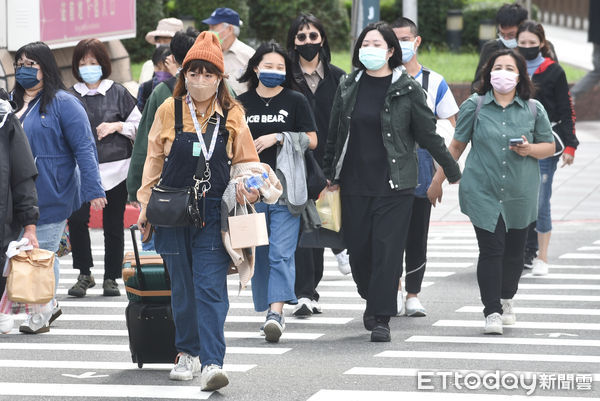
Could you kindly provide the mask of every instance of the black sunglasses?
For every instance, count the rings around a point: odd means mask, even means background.
[[[308,36],[308,39],[309,37],[311,41],[314,41],[318,39],[319,37],[319,33],[315,32],[310,32]],[[306,33],[299,33],[295,36],[297,37],[298,41],[302,42],[306,41],[307,37]]]

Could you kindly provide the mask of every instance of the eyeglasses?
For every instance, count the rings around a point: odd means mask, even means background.
[[[307,37],[307,34],[305,33],[299,33],[295,36],[298,40],[298,41],[302,42],[306,41]],[[308,38],[312,41],[314,41],[318,39],[319,37],[319,33],[315,32],[310,32],[308,36]]]
[[[39,63],[34,61],[27,61],[23,62],[13,63],[13,66],[15,70],[22,67],[33,67],[39,65]]]

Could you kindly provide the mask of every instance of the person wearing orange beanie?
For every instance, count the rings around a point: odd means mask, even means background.
[[[191,380],[199,371],[201,391],[214,391],[229,384],[228,374],[222,369],[225,350],[224,325],[229,306],[227,290],[227,274],[231,259],[224,246],[221,235],[221,199],[230,179],[231,164],[259,161],[242,107],[232,99],[224,81],[224,66],[222,50],[216,34],[202,31],[186,56],[173,93],[158,109],[148,137],[148,151],[142,181],[137,197],[142,206],[138,227],[144,227],[147,221],[146,212],[151,193],[151,188],[158,184],[176,188],[184,188],[199,183],[202,193],[198,200],[204,226],[161,226],[155,228],[155,246],[169,268],[172,292],[172,308],[176,331],[175,345],[179,353],[175,365],[170,374],[171,380]],[[257,190],[246,191],[242,186],[238,186],[237,199],[243,203],[243,195],[252,203],[260,198]],[[200,155],[206,160],[204,178],[195,182],[195,173]],[[176,128],[176,120],[182,124],[182,128]]]

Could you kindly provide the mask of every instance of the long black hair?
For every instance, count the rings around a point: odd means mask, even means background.
[[[402,65],[402,52],[398,41],[391,27],[386,22],[375,22],[377,23],[372,23],[366,26],[360,34],[355,44],[352,60],[353,66],[359,69],[365,70],[366,68],[359,59],[359,51],[367,33],[372,30],[377,30],[383,37],[389,49],[394,49],[394,52],[388,60],[388,65],[392,70],[397,67]]]
[[[501,56],[510,55],[515,61],[519,75],[519,81],[516,87],[516,92],[521,99],[526,100],[533,98],[535,91],[535,89],[527,71],[527,67],[525,59],[516,51],[512,49],[501,49],[492,54],[482,71],[481,80],[476,92],[480,95],[484,95],[493,88],[491,84],[491,72],[496,59]]]
[[[247,82],[249,83],[249,89],[256,89],[258,85],[259,81],[257,74],[254,70],[261,62],[265,54],[272,53],[276,53],[280,55],[284,58],[286,70],[286,80],[280,85],[283,87],[289,88],[292,80],[292,74],[291,61],[284,49],[276,41],[272,40],[266,43],[262,43],[248,62],[247,68],[243,75],[237,80],[242,83]]]
[[[328,64],[331,60],[331,53],[324,27],[320,20],[312,14],[308,14],[302,13],[293,21],[288,31],[287,42],[287,47],[288,53],[294,64],[298,63],[299,55],[295,48],[295,40],[296,36],[301,29],[310,25],[314,26],[319,31],[322,41],[322,46],[319,52],[320,60]]]
[[[51,103],[57,91],[66,89],[62,80],[61,75],[54,56],[51,50],[45,43],[39,41],[27,44],[18,49],[14,58],[15,64],[23,55],[39,64],[43,78],[43,87],[41,92],[40,109],[40,113],[45,113],[47,105]],[[26,90],[16,81],[13,94],[13,99],[17,105],[17,110],[20,110],[24,104],[23,96]]]

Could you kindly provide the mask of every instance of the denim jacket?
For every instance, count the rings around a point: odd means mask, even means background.
[[[39,102],[31,107],[23,121],[23,127],[29,141],[39,174],[36,183],[39,200],[40,217],[38,225],[58,222],[66,219],[84,203],[97,198],[105,197],[99,174],[98,161],[94,140],[87,115],[80,101],[64,90],[59,90],[50,104],[46,106],[45,112],[41,114]]]

